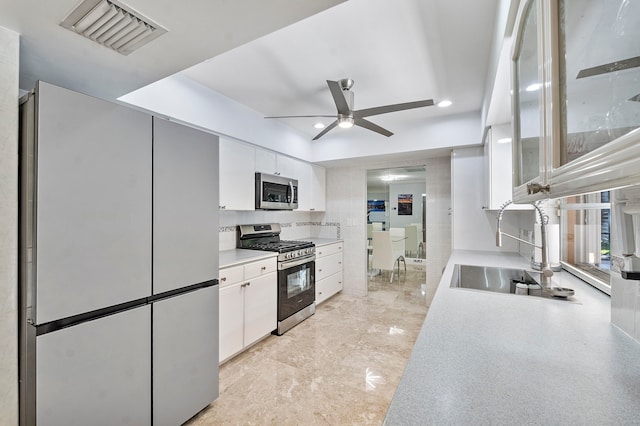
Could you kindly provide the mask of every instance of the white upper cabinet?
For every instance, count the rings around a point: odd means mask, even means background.
[[[326,211],[326,169],[323,167],[315,165],[311,165],[311,196],[312,202],[310,210],[315,211]]]
[[[312,210],[312,173],[311,164],[297,160],[295,166],[296,169],[292,177],[298,180],[298,210],[303,211],[308,211]]]
[[[640,111],[640,42],[640,6],[637,2],[621,1],[604,2],[593,0],[524,0],[520,6],[515,28],[516,37],[513,51],[512,78],[514,117],[514,198],[518,201],[528,201],[548,197],[552,198],[604,190],[640,182]]]
[[[291,178],[298,179],[295,175],[296,167],[296,162],[293,158],[278,154],[272,151],[256,148],[255,151],[255,171],[258,172],[281,176]]]
[[[299,195],[298,200],[298,210],[303,211],[325,211],[325,170],[323,167],[314,165],[302,161],[294,160],[295,170],[292,177],[298,180]]]
[[[489,128],[485,140],[485,154],[486,188],[484,209],[491,210],[499,210],[504,203],[512,199],[512,133],[510,124],[504,124],[502,125],[494,125]],[[529,205],[518,205],[510,204],[509,209],[529,208]]]
[[[254,155],[255,163],[255,171],[258,172],[272,174],[277,174],[276,157],[276,153],[274,152],[261,149],[255,149]]]
[[[254,147],[222,138],[220,140],[220,162],[219,171],[220,175],[219,182],[220,199],[219,206],[221,210],[255,210],[255,160],[256,156]]]

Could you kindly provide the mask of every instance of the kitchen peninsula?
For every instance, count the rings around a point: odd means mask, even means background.
[[[529,296],[519,296],[450,287],[455,264],[527,268],[526,260],[518,255],[469,251],[454,251],[447,265],[428,314],[385,419],[385,425],[433,424],[638,424],[640,408],[640,345],[610,323],[610,298],[566,272],[555,273],[552,285],[574,288],[576,293],[574,301],[552,300]]]

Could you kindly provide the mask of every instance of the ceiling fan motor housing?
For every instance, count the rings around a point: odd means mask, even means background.
[[[354,80],[347,78],[337,81],[340,87],[343,91],[347,91],[350,90],[354,83]]]

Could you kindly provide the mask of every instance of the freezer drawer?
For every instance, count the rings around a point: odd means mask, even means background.
[[[218,395],[218,315],[219,290],[217,285],[153,303],[153,425],[175,426],[183,423],[215,400]]]
[[[100,425],[151,425],[151,391],[150,387],[151,373],[150,363],[151,351],[151,306],[145,306],[39,336],[36,339],[36,422],[38,426],[59,425],[71,426]]]

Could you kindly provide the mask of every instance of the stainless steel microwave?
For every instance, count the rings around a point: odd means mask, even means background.
[[[298,208],[298,181],[294,179],[261,173],[255,173],[255,194],[256,198],[255,209],[284,210],[292,210]]]

